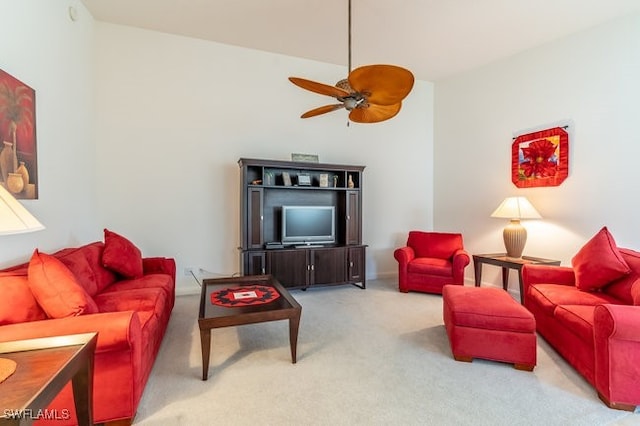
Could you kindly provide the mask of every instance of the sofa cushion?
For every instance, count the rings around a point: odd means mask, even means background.
[[[114,272],[106,268],[102,264],[102,255],[104,248],[104,242],[98,241],[80,247],[72,248],[66,248],[55,253],[53,255],[64,263],[71,271],[75,276],[79,283],[83,286],[90,296],[94,296],[116,280],[116,276]]]
[[[452,276],[452,269],[451,262],[443,259],[429,258],[416,258],[407,265],[407,273],[413,273],[443,276]]]
[[[608,294],[612,295],[630,305],[634,305],[634,298],[632,292],[632,288],[635,283],[640,277],[640,253],[630,249],[619,248],[619,251],[626,263],[630,266],[631,272],[608,285],[602,288],[602,291]]]
[[[114,232],[104,229],[105,248],[102,256],[102,260],[104,267],[108,268],[121,275],[127,278],[137,278],[143,275],[143,264],[141,252],[133,243],[124,237]]]
[[[0,274],[0,294],[3,294],[0,298],[0,325],[12,324],[45,319],[47,318],[46,314],[38,304],[29,286],[27,275],[26,273],[19,273],[5,272]]]
[[[590,346],[592,346],[594,337],[593,338],[594,316],[595,306],[575,305],[560,305],[555,311],[554,316],[558,321],[561,324],[576,335],[584,342]]]
[[[72,272],[59,260],[53,256],[41,253],[36,249],[29,263],[28,278],[29,286],[36,300],[48,316],[52,318],[59,318],[99,312],[97,305],[75,278]]]
[[[174,287],[172,277],[167,274],[148,274],[136,279],[118,281],[103,291],[107,293],[138,289],[155,288],[162,289],[167,297],[173,297]]]
[[[82,250],[75,248],[73,249],[65,249],[60,253],[55,253],[52,255],[62,262],[73,274],[77,281],[85,290],[90,296],[94,296],[98,291],[94,274],[90,265]]]
[[[529,287],[529,302],[537,305],[548,315],[553,315],[555,308],[559,305],[585,305],[592,306],[609,303],[614,304],[622,304],[620,300],[601,292],[587,292],[578,290],[576,287],[558,284],[534,284]]]
[[[620,253],[611,234],[605,226],[599,232],[586,243],[572,259],[572,265],[575,271],[576,277],[576,285],[580,290],[591,291],[596,290],[629,273],[630,269]]]

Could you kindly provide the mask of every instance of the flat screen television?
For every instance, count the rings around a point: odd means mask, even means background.
[[[299,245],[324,244],[328,244],[335,243],[335,206],[290,206],[286,205],[282,206],[281,223],[281,240],[283,244]]]

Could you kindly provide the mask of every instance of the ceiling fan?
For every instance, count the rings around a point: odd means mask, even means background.
[[[351,70],[351,0],[348,0],[348,26],[349,38],[348,65],[349,73],[347,79],[341,80],[333,86],[297,77],[288,77],[293,84],[310,91],[335,98],[339,103],[325,105],[303,113],[300,118],[308,118],[345,108],[349,113],[349,120],[360,123],[374,123],[387,120],[395,116],[401,110],[401,101],[411,92],[414,82],[414,76],[409,70],[395,65],[368,65]]]

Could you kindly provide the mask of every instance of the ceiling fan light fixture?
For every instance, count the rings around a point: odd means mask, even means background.
[[[344,105],[346,110],[350,111],[357,107],[358,105],[358,101],[354,98],[348,98],[344,100]]]

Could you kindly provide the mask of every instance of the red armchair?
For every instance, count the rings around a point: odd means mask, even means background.
[[[462,235],[458,233],[447,233],[410,231],[406,246],[395,250],[394,257],[398,261],[399,281],[399,292],[416,291],[441,294],[443,286],[447,284],[464,285],[464,270],[470,262],[470,257],[464,249]]]

